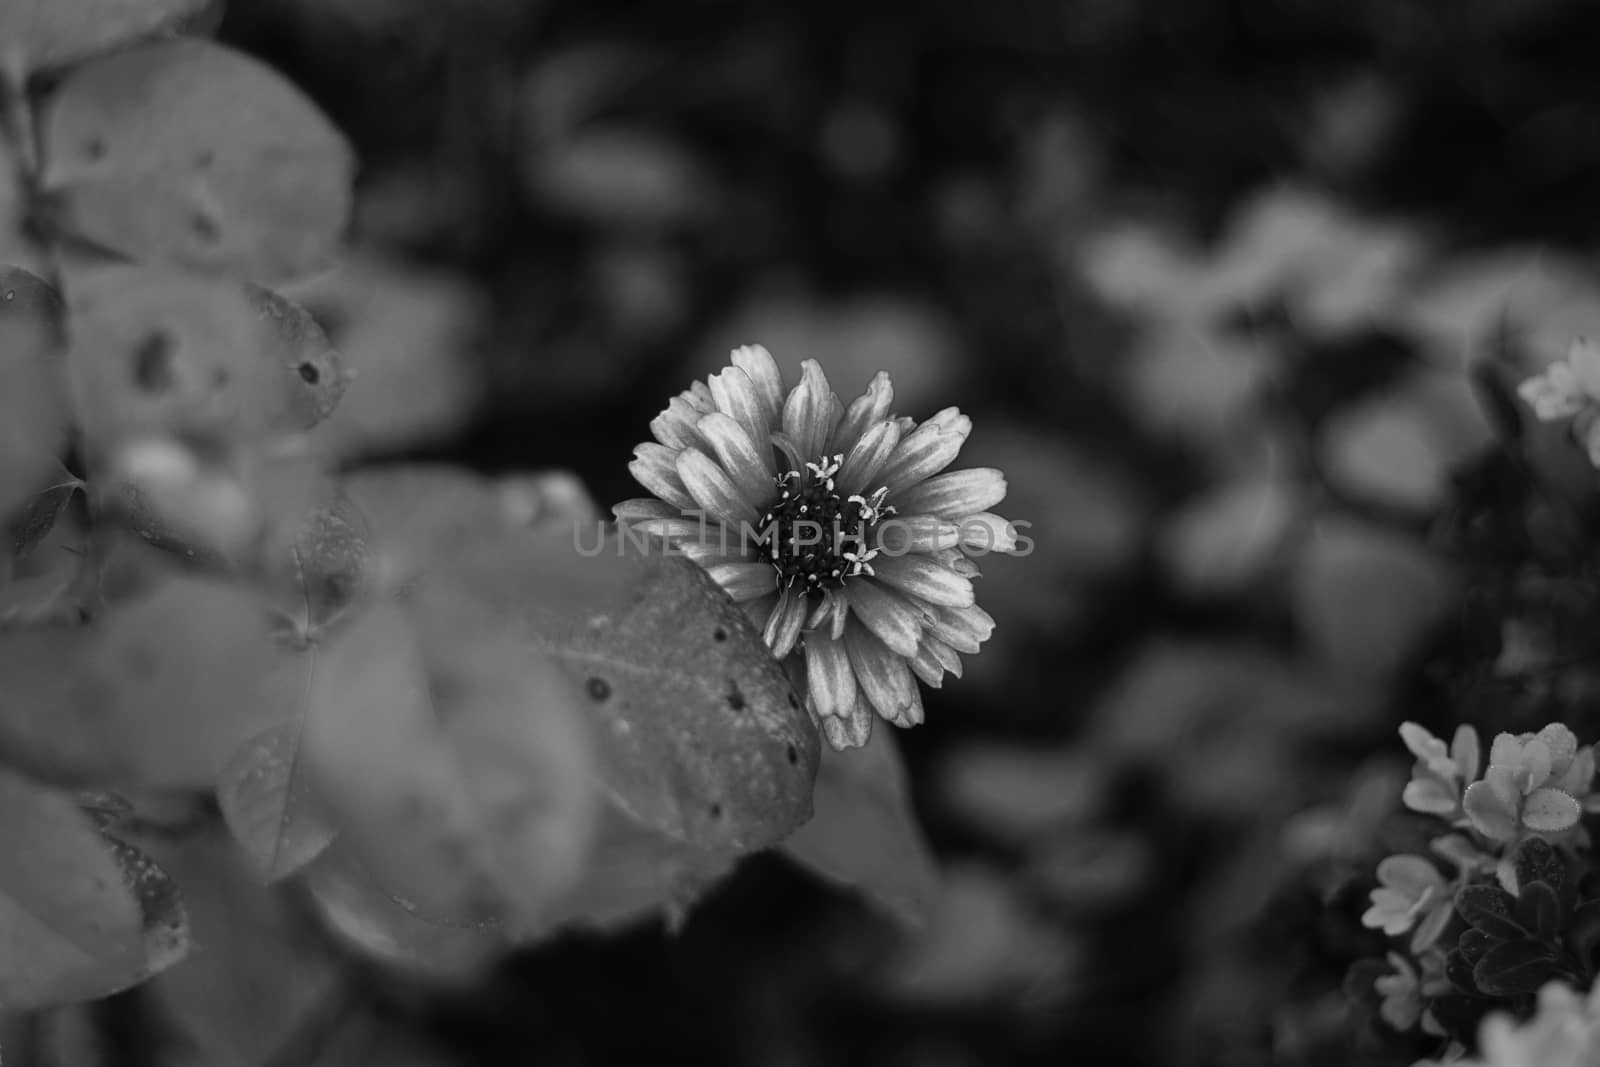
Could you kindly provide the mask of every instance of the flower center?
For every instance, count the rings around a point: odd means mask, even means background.
[[[836,488],[835,478],[843,462],[842,454],[806,464],[805,471],[789,470],[776,478],[781,497],[761,518],[758,545],[765,549],[776,571],[779,588],[802,588],[807,594],[820,596],[825,589],[841,586],[847,578],[874,574],[870,561],[878,555],[871,533],[878,522],[895,511],[884,503],[888,488],[880,488],[868,497],[857,494],[844,498]]]

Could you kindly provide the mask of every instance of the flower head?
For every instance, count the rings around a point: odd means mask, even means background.
[[[1592,747],[1579,747],[1572,731],[1562,724],[1551,724],[1537,733],[1501,734],[1494,739],[1483,780],[1468,786],[1463,796],[1463,809],[1474,828],[1492,840],[1511,841],[1524,829],[1542,833],[1561,833],[1577,825],[1595,773],[1595,759]]]
[[[836,749],[864,744],[875,714],[899,726],[915,725],[924,717],[917,679],[938,687],[946,671],[961,676],[960,654],[976,654],[994,622],[975,602],[973,555],[1017,551],[1016,527],[989,511],[1005,497],[1006,483],[999,470],[977,469],[947,472],[971,430],[971,420],[951,407],[920,423],[891,413],[894,392],[887,374],[879,373],[862,396],[846,405],[831,390],[819,364],[805,360],[800,382],[789,390],[773,357],[760,345],[735,349],[730,367],[683,392],[650,424],[654,441],[637,446],[630,472],[655,498],[625,501],[614,509],[619,521],[664,538],[700,564],[757,620],[775,657],[803,652],[811,711]]]
[[[1519,396],[1532,407],[1537,418],[1544,422],[1572,419],[1573,433],[1584,446],[1592,463],[1600,467],[1600,348],[1580,336],[1572,341],[1565,359],[1553,362],[1541,373],[1522,382],[1518,389]]]
[[[1436,942],[1453,913],[1451,888],[1436,867],[1425,858],[1414,855],[1393,855],[1380,862],[1376,871],[1381,886],[1370,893],[1371,905],[1361,918],[1365,927],[1382,929],[1386,935],[1396,936],[1417,928],[1410,947],[1413,952],[1422,952]]]

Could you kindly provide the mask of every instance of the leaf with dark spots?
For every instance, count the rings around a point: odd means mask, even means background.
[[[403,902],[420,918],[449,924],[502,922],[513,932],[542,922],[549,905],[582,877],[601,797],[595,782],[593,748],[579,686],[560,667],[474,616],[439,603],[376,604],[329,642],[311,684],[303,751],[317,794],[325,799],[345,842],[385,891]]]
[[[439,551],[426,544],[408,549],[395,544],[409,529],[433,537],[427,522],[387,529],[374,517],[375,536],[386,550],[432,557],[413,596],[416,601],[451,600],[562,663],[582,685],[594,677],[604,682],[610,696],[585,702],[598,740],[602,781],[616,802],[642,824],[708,851],[753,851],[775,843],[809,817],[819,743],[815,728],[793,697],[790,683],[746,615],[701,568],[591,527],[553,523]],[[745,706],[733,712],[728,697],[735,686]],[[719,625],[729,637],[720,643],[711,637]]]
[[[815,793],[816,815],[781,844],[782,852],[826,880],[861,892],[871,901],[908,925],[922,925],[938,892],[938,870],[911,807],[905,770],[890,730],[875,730],[865,747],[843,751],[825,750]]]
[[[1459,890],[1455,899],[1455,909],[1471,926],[1494,937],[1509,939],[1522,938],[1526,931],[1513,919],[1515,900],[1497,885],[1467,885]]]
[[[169,435],[215,441],[251,441],[309,429],[336,405],[344,380],[335,356],[305,311],[282,297],[250,285],[149,267],[98,264],[79,268],[71,280],[73,336],[67,363],[74,401],[94,455],[121,440],[140,435]],[[298,369],[308,363],[320,368],[318,385],[308,386]]]
[[[1563,909],[1555,890],[1542,880],[1521,885],[1515,912],[1515,921],[1537,939],[1548,942],[1553,941],[1559,934],[1562,924]]]
[[[260,281],[291,278],[325,265],[342,234],[349,211],[354,158],[345,140],[301,92],[269,67],[243,54],[206,40],[178,39],[131,48],[69,72],[45,106],[41,126],[50,148],[40,182],[55,207],[55,222],[71,236],[129,259]]]
[[[1479,990],[1492,996],[1508,996],[1533,993],[1559,973],[1557,950],[1548,945],[1527,938],[1493,945],[1473,967],[1473,980]]]
[[[109,995],[134,984],[175,963],[188,949],[187,925],[179,895],[165,873],[138,849],[101,833],[68,795],[41,787],[0,768],[0,851],[8,861],[0,867],[0,940],[8,949],[0,958],[0,1011],[27,1011]]]

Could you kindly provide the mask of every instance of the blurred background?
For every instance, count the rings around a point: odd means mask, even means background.
[[[229,0],[218,36],[268,61],[312,96],[354,143],[362,163],[348,267],[298,290],[362,377],[326,434],[346,460],[442,459],[489,471],[571,469],[603,506],[636,494],[625,466],[664,401],[746,342],[763,342],[790,368],[817,357],[842,395],[887,369],[905,415],[958,403],[976,421],[964,463],[1003,467],[1013,488],[1003,512],[1033,522],[1034,556],[989,561],[979,594],[999,628],[964,680],[927,695],[928,725],[900,734],[917,812],[945,877],[924,928],[912,931],[774,855],[750,861],[670,935],[658,925],[525,951],[471,991],[388,998],[372,1008],[406,1036],[383,1062],[609,1064],[682,1057],[702,1065],[988,1067],[1004,1064],[1232,1065],[1409,1062],[1370,1047],[1339,986],[1349,962],[1384,945],[1357,922],[1370,883],[1372,826],[1394,807],[1407,762],[1394,734],[1400,720],[1453,721],[1459,672],[1509,654],[1472,624],[1473,563],[1459,552],[1460,485],[1496,434],[1468,369],[1491,355],[1534,365],[1562,355],[1572,334],[1600,330],[1594,261],[1600,91],[1591,56],[1600,10],[1577,1],[1070,0],[624,3],[617,0]]]

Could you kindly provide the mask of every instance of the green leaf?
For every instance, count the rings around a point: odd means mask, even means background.
[[[8,0],[0,9],[0,70],[14,77],[59,66],[165,28],[204,9],[210,0]]]
[[[65,794],[47,790],[0,768],[0,852],[7,860],[0,868],[0,941],[7,949],[0,957],[0,1011],[26,1011],[109,995],[175,963],[187,951],[188,937],[184,910],[172,882],[148,857],[129,845],[101,833]]]
[[[1515,902],[1512,897],[1498,886],[1478,884],[1465,886],[1457,892],[1454,904],[1456,911],[1474,928],[1493,937],[1509,939],[1522,938],[1526,933],[1513,917]]]
[[[1524,800],[1522,815],[1523,825],[1536,832],[1559,833],[1575,826],[1581,813],[1579,803],[1574,797],[1560,790],[1552,788],[1544,788],[1535,791]]]
[[[70,234],[129,258],[266,281],[296,276],[326,264],[347,222],[354,160],[346,141],[300,91],[262,63],[208,41],[182,39],[129,49],[73,71],[46,105],[43,127],[47,149],[41,184],[53,203],[56,223]]]
[[[373,877],[354,850],[341,842],[328,850],[304,871],[305,882],[324,921],[340,938],[364,954],[398,968],[414,971],[435,979],[458,980],[474,977],[509,948],[506,936],[500,925],[444,925],[423,920],[396,901]]]
[[[253,737],[234,753],[217,777],[217,798],[225,821],[260,876],[271,882],[303,868],[323,852],[338,832],[316,793],[300,757],[304,720],[298,719],[270,727]],[[316,673],[316,649],[306,654],[307,689]]]
[[[345,970],[333,947],[308,927],[301,900],[265,888],[222,827],[208,820],[180,835],[153,830],[132,838],[180,884],[195,951],[140,988],[140,1005],[172,1038],[169,1048],[184,1048],[176,1062],[211,1067],[250,1067],[270,1063],[300,1027],[316,1025],[327,1004],[338,999]]]
[[[1514,865],[1518,886],[1525,886],[1535,882],[1544,882],[1564,898],[1572,895],[1571,880],[1567,864],[1560,850],[1541,838],[1533,837],[1520,843],[1514,855]]]
[[[83,483],[62,468],[58,472],[62,479],[40,491],[27,503],[12,525],[12,548],[14,556],[19,558],[29,555],[51,531]]]
[[[1493,945],[1473,967],[1473,980],[1479,990],[1491,996],[1510,996],[1535,992],[1558,973],[1558,952],[1552,947],[1536,941],[1522,939]]]
[[[249,285],[141,267],[101,266],[80,269],[71,286],[73,337],[68,366],[74,402],[91,445],[101,446],[137,435],[197,436],[219,440],[249,440],[308,429],[335,405],[344,383],[334,355],[304,311],[280,297]]]
[[[809,817],[819,749],[816,730],[749,617],[697,565],[654,549],[588,524],[552,524],[466,549],[440,553],[420,583],[420,597],[446,593],[462,598],[493,625],[505,628],[529,648],[554,656],[581,682],[598,739],[602,779],[611,798],[638,823],[708,851],[753,851],[775,844]]]
[[[7,515],[44,486],[68,440],[69,418],[61,359],[64,326],[60,297],[45,282],[16,267],[0,266],[0,515]]]
[[[0,750],[0,761],[47,782],[65,785],[85,785],[113,777],[123,769],[123,755],[96,720],[96,709],[111,698],[108,690],[85,665],[93,650],[93,632],[78,626],[44,626],[0,631]]]
[[[275,725],[292,720],[303,705],[309,654],[282,647],[273,635],[262,601],[248,589],[200,578],[171,578],[147,596],[114,607],[98,625],[92,653],[78,668],[100,691],[90,700],[84,729],[93,728],[119,759],[125,779],[146,787],[208,789],[244,742]]]
[[[815,789],[816,815],[781,844],[782,851],[806,868],[836,884],[855,889],[908,925],[923,925],[938,894],[939,873],[911,808],[904,768],[890,731],[880,729],[859,749],[826,752]]]
[[[382,886],[425,918],[455,924],[505,920],[512,930],[541,922],[545,907],[580,879],[599,808],[591,744],[578,687],[557,665],[468,614],[436,601],[412,607],[410,620],[397,604],[377,604],[328,645],[312,683],[303,749],[320,795],[326,798],[348,843]]]
[[[1562,910],[1560,901],[1555,890],[1546,882],[1537,881],[1521,884],[1515,915],[1518,924],[1538,939],[1547,942],[1553,941],[1559,934],[1562,922]]]

